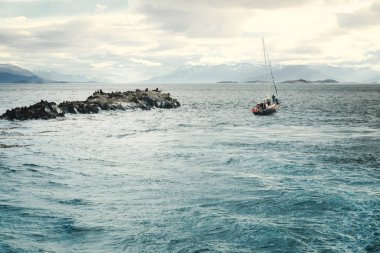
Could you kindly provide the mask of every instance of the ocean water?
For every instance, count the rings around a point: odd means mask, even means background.
[[[255,100],[264,95],[264,86],[253,84],[186,84],[180,85],[150,85],[146,87],[162,89],[181,101],[183,107],[170,110],[163,109],[102,112],[91,115],[68,115],[65,119],[12,122],[0,120],[0,169],[0,252],[268,252],[380,252],[380,84],[322,84],[278,85],[282,106],[276,115],[262,117],[254,115],[249,111]],[[4,113],[6,109],[33,104],[41,99],[58,102],[66,100],[83,100],[100,87],[105,91],[122,91],[145,87],[140,85],[114,84],[5,84],[0,86],[0,114]]]

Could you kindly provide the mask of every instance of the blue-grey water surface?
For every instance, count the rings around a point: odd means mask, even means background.
[[[277,114],[265,117],[255,116],[249,111],[255,100],[264,94],[264,86],[252,84],[191,84],[185,85],[150,85],[146,87],[163,89],[179,100],[184,106],[171,110],[157,109],[149,111],[140,110],[103,112],[90,115],[68,115],[65,119],[12,122],[0,120],[0,168],[0,252],[258,252],[380,252],[380,84],[322,84],[278,85],[282,107]],[[83,100],[100,87],[106,92],[132,90],[146,86],[121,84],[0,84],[0,114],[11,108],[33,104],[41,99],[58,102],[66,100]]]

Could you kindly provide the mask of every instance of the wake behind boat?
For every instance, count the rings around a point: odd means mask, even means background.
[[[271,65],[266,49],[265,45],[264,38],[262,38],[263,47],[264,61],[266,76],[267,91],[266,98],[257,103],[251,110],[253,114],[258,115],[270,115],[278,111],[280,106],[280,102],[277,97],[273,94],[271,100],[269,97],[269,91],[270,91],[268,79],[268,68],[269,66],[270,74],[272,79],[272,83],[274,90],[277,96],[277,90]]]

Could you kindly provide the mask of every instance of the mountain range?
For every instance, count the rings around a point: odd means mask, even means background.
[[[46,80],[32,72],[26,69],[10,64],[0,64],[0,83],[42,83],[46,81]]]
[[[54,80],[64,82],[113,82],[108,79],[93,75],[77,75],[69,74],[59,73],[55,71],[41,71],[39,70],[34,72],[41,77],[48,80]]]
[[[240,64],[201,65],[189,65],[178,69],[168,74],[152,78],[146,81],[149,83],[203,83],[228,82],[254,82],[258,80],[266,80],[266,75],[264,67],[262,65],[244,63]],[[302,65],[283,65],[272,68],[274,77],[276,82],[281,82],[289,80],[305,79],[306,80],[318,80],[333,79],[342,82],[380,82],[380,73],[370,68],[357,68],[347,67],[325,66],[318,65],[314,66]],[[271,76],[269,72],[267,76]]]
[[[9,64],[0,64],[0,83],[37,83],[60,82],[96,82],[98,81],[109,82],[109,80],[102,78],[98,78],[94,76],[71,75],[59,73],[52,71],[37,71],[33,72],[29,70],[15,65]]]
[[[146,81],[148,83],[213,83],[220,82],[224,83],[243,82],[260,82],[267,79],[263,65],[244,63],[239,64],[200,65],[189,65],[185,66],[165,75],[154,77]],[[380,82],[380,73],[370,68],[362,68],[342,67],[317,65],[313,66],[303,65],[281,65],[273,68],[273,74],[276,82],[284,82],[290,80],[321,80],[332,79],[341,82],[362,82],[367,83]],[[52,71],[39,71],[33,72],[24,68],[10,64],[0,64],[0,83],[35,83],[58,82],[112,82],[108,79],[95,76],[73,75],[64,74]],[[267,74],[270,79],[270,73]]]

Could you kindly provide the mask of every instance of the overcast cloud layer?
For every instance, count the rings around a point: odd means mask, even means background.
[[[285,0],[233,0],[154,0],[0,0],[0,63],[11,63],[35,70],[52,70],[63,73],[102,76],[118,82],[131,82],[148,79],[153,76],[164,74],[187,64],[212,64],[245,62],[250,63],[262,63],[261,35],[265,37],[273,61],[277,64],[320,64],[344,66],[370,67],[380,70],[380,0],[305,0],[301,1]]]

